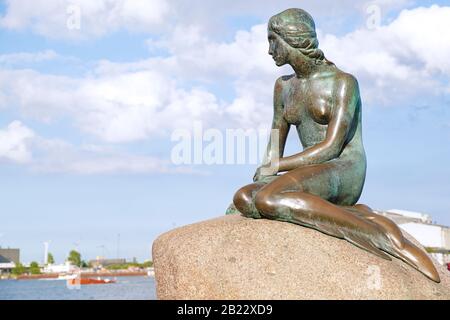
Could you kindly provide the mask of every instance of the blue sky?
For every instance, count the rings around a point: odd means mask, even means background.
[[[142,260],[149,258],[152,241],[161,233],[176,227],[222,215],[238,187],[251,182],[256,164],[177,166],[170,162],[174,143],[170,138],[175,129],[192,130],[193,123],[200,121],[205,129],[254,128],[270,124],[272,87],[277,76],[291,71],[287,68],[278,69],[267,54],[265,24],[270,16],[290,7],[303,7],[315,17],[321,47],[329,59],[358,78],[363,98],[363,132],[368,161],[368,174],[361,202],[378,209],[403,209],[428,213],[439,223],[450,225],[450,147],[449,74],[450,36],[441,30],[450,29],[450,9],[445,1],[339,1],[272,1],[262,5],[256,0],[234,2],[220,1],[149,0],[140,2],[129,0],[108,1],[18,0],[0,2],[0,177],[0,246],[21,247],[22,261],[43,260],[43,241],[51,241],[50,250],[61,263],[71,249],[78,248],[86,260],[99,255],[116,256],[118,233],[120,237],[120,256]],[[72,5],[80,9],[79,28],[68,28],[67,20],[74,17],[67,9]],[[287,153],[299,152],[298,139],[290,136]]]

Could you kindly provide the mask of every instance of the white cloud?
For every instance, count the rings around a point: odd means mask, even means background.
[[[6,0],[6,13],[0,19],[0,27],[12,30],[30,30],[35,33],[49,38],[82,39],[103,36],[122,29],[147,33],[151,34],[170,31],[175,26],[189,26],[194,24],[202,27],[202,32],[212,35],[218,32],[226,33],[230,26],[225,22],[229,16],[247,16],[265,21],[272,15],[290,7],[300,7],[312,13],[316,19],[324,18],[322,22],[327,23],[331,12],[337,16],[366,14],[363,10],[368,3],[379,5],[385,13],[413,2],[412,0],[375,0],[367,3],[353,0],[342,0],[338,2],[333,0],[317,0],[313,1],[283,0],[266,2],[262,3],[258,0],[236,1],[232,2],[223,0],[208,1],[200,0],[72,0]],[[71,29],[66,26],[73,21],[73,5],[80,13],[80,28]],[[342,23],[335,18],[334,25]]]
[[[171,38],[165,40],[165,45],[172,47],[172,55],[166,58],[153,58],[139,62],[126,64],[101,61],[94,73],[78,78],[50,75],[30,70],[0,70],[0,92],[4,98],[0,102],[0,106],[18,107],[24,116],[30,116],[45,122],[52,122],[68,116],[81,130],[107,142],[128,142],[168,133],[175,129],[191,129],[193,121],[202,120],[205,127],[223,127],[237,125],[251,126],[255,123],[270,122],[272,86],[278,71],[267,54],[265,25],[258,25],[247,31],[239,31],[233,41],[228,43],[218,43],[210,41],[199,34],[195,28],[186,33],[177,30]],[[197,86],[186,87],[185,83],[192,79],[200,80],[206,83],[212,83],[236,80],[236,100],[226,102],[204,88]]]
[[[30,70],[0,70],[0,92],[4,98],[0,102],[0,106],[18,107],[24,116],[30,116],[45,122],[52,122],[68,116],[83,131],[108,142],[128,142],[168,133],[175,129],[191,129],[194,121],[201,120],[205,127],[251,126],[270,121],[273,83],[279,71],[274,65],[267,53],[265,25],[256,25],[249,31],[239,31],[233,41],[228,43],[219,43],[210,41],[199,34],[193,29],[186,33],[176,31],[171,38],[165,40],[165,44],[172,49],[172,55],[166,58],[152,58],[141,62],[126,64],[101,61],[94,73],[78,78],[50,75]],[[192,78],[205,84],[235,81],[237,97],[227,102],[200,86],[185,86]]]
[[[151,156],[134,155],[122,152],[112,147],[95,145],[87,145],[75,146],[62,140],[54,139],[46,139],[39,137],[34,140],[34,150],[39,155],[28,167],[33,171],[47,173],[68,173],[85,175],[104,174],[119,174],[123,173],[130,174],[172,174],[177,173],[186,174],[199,173],[188,167],[176,167],[172,165],[170,161]]]
[[[450,34],[441,31],[450,30],[450,7],[432,6],[428,8],[417,8],[403,11],[390,23],[373,30],[359,29],[340,36],[320,33],[320,45],[327,57],[333,61],[344,71],[355,74],[360,82],[364,103],[371,105],[396,105],[426,101],[430,98],[437,97],[448,91],[450,44]],[[197,27],[183,28],[179,27],[168,39],[152,44],[164,47],[171,52],[172,72],[187,78],[201,79],[207,82],[219,82],[224,78],[234,82],[235,98],[225,106],[225,113],[241,125],[246,126],[258,125],[269,120],[271,112],[272,90],[274,81],[280,73],[292,73],[291,68],[277,69],[267,54],[266,24],[253,26],[249,31],[238,31],[233,41],[227,43],[210,41]],[[378,4],[387,8],[398,5],[391,1],[379,1]]]
[[[415,0],[371,0],[367,1],[353,0],[318,0],[310,1],[288,0],[269,1],[253,0],[238,1],[216,0],[212,1],[198,0],[170,0],[171,12],[176,20],[177,25],[188,26],[194,24],[201,27],[202,32],[213,37],[219,35],[218,39],[224,34],[229,34],[228,30],[235,31],[230,23],[229,18],[238,18],[237,22],[246,17],[255,21],[265,22],[271,16],[288,8],[302,8],[310,13],[320,25],[326,25],[332,31],[346,29],[346,25],[354,22],[351,20],[359,20],[367,15],[366,7],[371,4],[375,4],[379,6],[384,16],[393,11],[415,2]]]
[[[268,49],[267,44],[267,26],[263,24],[252,26],[249,31],[243,30],[237,31],[232,42],[215,42],[210,40],[203,34],[199,28],[193,26],[188,28],[180,27],[175,29],[169,38],[159,43],[160,46],[164,46],[171,54],[181,72],[187,73],[187,75],[196,75],[200,77],[205,76],[208,80],[212,81],[216,78],[222,78],[225,76],[238,77],[249,76],[252,72],[271,75],[276,74],[271,58],[267,53]]]
[[[19,163],[26,163],[31,161],[32,157],[30,146],[30,142],[35,136],[34,132],[30,129],[25,126],[19,121],[13,121],[4,129],[0,130],[0,160],[7,160],[8,162]]]
[[[206,174],[188,167],[176,167],[168,160],[146,155],[134,155],[121,151],[114,147],[106,145],[86,145],[76,146],[60,139],[47,139],[36,134],[33,130],[16,120],[12,122],[5,128],[0,130],[0,161],[26,166],[32,171],[50,173],[67,173],[87,175],[98,174],[118,174],[122,173],[133,174],[137,173],[146,174],[172,174],[176,173],[187,174]]]
[[[24,115],[33,117],[49,122],[65,117],[72,120],[84,132],[108,142],[128,142],[170,133],[173,129],[190,128],[195,120],[202,120],[204,127],[256,127],[270,122],[273,87],[276,77],[281,73],[290,73],[292,70],[276,68],[267,52],[266,25],[257,25],[246,31],[238,31],[231,42],[216,42],[201,33],[198,28],[178,29],[170,36],[157,42],[171,53],[166,57],[153,57],[146,60],[129,63],[114,63],[101,60],[93,73],[80,78],[50,75],[28,70],[0,70],[0,106],[19,106]],[[435,28],[450,29],[450,8],[433,6],[403,11],[393,22],[374,30],[360,29],[339,37],[329,34],[321,35],[321,45],[326,55],[343,70],[355,74],[360,81],[364,102],[372,105],[385,104],[394,105],[437,96],[448,89],[448,79],[450,48],[444,32],[436,33]],[[220,88],[221,84],[231,85],[234,94],[225,99]],[[212,83],[216,88],[212,92],[205,88]],[[424,31],[414,30],[419,24]],[[192,85],[192,82],[205,84],[204,86]]]
[[[35,0],[31,2],[27,0],[8,0],[6,14],[0,18],[0,26],[8,29],[17,30],[30,29],[35,33],[52,38],[76,38],[97,37],[122,29],[127,29],[133,31],[143,31],[148,32],[157,26],[163,24],[165,18],[169,11],[169,6],[166,0],[113,0],[73,0],[69,1],[63,0]],[[80,14],[80,28],[69,28],[71,19],[76,18],[73,10],[74,6]]]
[[[403,10],[397,18],[389,24],[378,28],[374,30],[360,29],[339,37],[329,34],[320,36],[321,45],[327,57],[345,71],[355,74],[362,82],[361,86],[366,99],[371,103],[393,104],[422,95],[435,96],[444,93],[448,88],[448,75],[450,71],[450,36],[445,30],[450,30],[450,7],[432,6],[428,8],[417,8],[409,10]],[[442,81],[443,76],[446,80]]]
[[[187,90],[177,87],[176,82],[162,73],[148,70],[115,74],[105,74],[80,78],[73,78],[62,76],[48,75],[29,70],[0,70],[0,88],[3,92],[3,107],[18,107],[24,116],[30,116],[45,122],[57,121],[64,117],[70,117],[83,132],[91,134],[107,142],[123,142],[143,139],[151,135],[166,134],[177,128],[190,128],[192,121],[197,120],[205,120],[221,112],[215,96],[199,88],[195,88]]]
[[[408,58],[416,57],[417,60],[423,63],[426,71],[431,73],[437,71],[446,74],[450,74],[450,34],[447,32],[450,28],[450,7],[442,7],[435,5],[428,8],[423,7],[412,10],[403,10],[400,15],[392,24],[388,26],[386,31],[391,32],[398,38],[402,38],[405,48],[402,50],[407,53],[399,52],[398,54],[403,54]]]
[[[292,73],[289,67],[277,68],[268,54],[267,31],[266,23],[252,26],[249,30],[238,30],[231,42],[218,42],[210,40],[198,27],[182,28],[176,28],[173,34],[155,45],[166,48],[170,53],[170,57],[166,59],[168,71],[183,80],[190,80],[194,79],[209,84],[233,84],[234,98],[228,100],[223,106],[222,118],[227,120],[227,126],[235,126],[252,127],[269,123],[272,111],[272,102],[273,86],[277,77],[284,73]],[[216,123],[221,120],[216,119]]]
[[[68,94],[76,89],[77,80],[74,78],[44,74],[31,70],[0,70],[0,87],[3,97],[0,107],[19,107],[25,116],[33,116],[45,122],[49,122],[55,114],[67,114],[77,97]]]
[[[56,59],[60,57],[55,51],[51,50],[47,50],[39,52],[33,53],[27,52],[23,52],[8,54],[4,54],[0,55],[0,64],[9,65],[22,64],[35,63],[52,60]]]

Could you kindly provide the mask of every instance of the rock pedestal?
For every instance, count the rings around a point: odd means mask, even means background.
[[[441,278],[441,283],[435,283],[416,270],[400,260],[393,257],[391,262],[366,252],[343,240],[329,236],[315,230],[288,223],[259,219],[255,220],[233,215],[218,218],[175,229],[160,236],[153,244],[153,255],[158,299],[450,299],[450,272],[443,267],[436,264]]]

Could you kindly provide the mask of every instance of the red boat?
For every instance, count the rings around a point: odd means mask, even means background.
[[[83,278],[79,279],[72,279],[68,280],[68,284],[71,285],[81,285],[100,284],[106,284],[115,283],[116,281],[117,280],[109,279],[105,279],[97,278],[99,279],[89,278]]]

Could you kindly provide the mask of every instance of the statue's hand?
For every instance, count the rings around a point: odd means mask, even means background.
[[[260,170],[261,167],[258,167],[253,177],[253,181],[256,182],[260,180],[261,179],[261,175]]]
[[[277,174],[278,172],[277,167],[275,166],[268,165],[264,165],[262,166],[257,168],[253,178],[253,181],[256,182],[260,180],[264,177],[269,176],[273,176]]]

